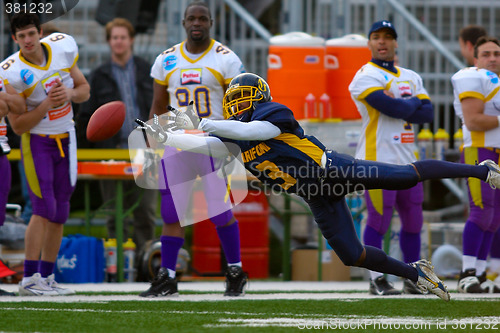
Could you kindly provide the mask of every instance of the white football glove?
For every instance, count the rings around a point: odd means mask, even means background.
[[[174,130],[183,129],[189,130],[198,129],[198,126],[201,120],[196,111],[193,100],[191,101],[184,112],[182,112],[169,105],[167,109],[175,115],[173,116],[167,116],[163,118],[174,122],[163,127],[166,129]]]
[[[140,125],[136,129],[145,130],[147,134],[154,138],[157,142],[162,143],[162,144],[167,140],[168,136],[164,129],[159,125],[159,119],[157,115],[155,113],[153,121],[153,124],[150,125],[143,121],[139,119],[137,119],[134,121]]]

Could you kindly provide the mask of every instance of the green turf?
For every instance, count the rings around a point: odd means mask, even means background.
[[[468,301],[454,301],[446,303],[438,299],[380,299],[358,300],[237,300],[204,302],[168,301],[117,301],[86,303],[42,303],[38,302],[0,303],[1,331],[10,332],[202,332],[276,332],[307,331],[305,324],[314,331],[322,328],[327,331],[370,332],[492,332],[500,330],[500,322],[494,327],[486,327],[488,320],[498,320],[500,312],[500,300]],[[351,320],[351,328],[357,327],[360,329],[335,329],[336,319]],[[431,326],[424,326],[420,328],[404,327],[396,328],[396,324],[403,325],[410,323],[411,318],[416,325],[421,322]],[[482,323],[478,325],[465,323],[464,318],[482,318]],[[379,326],[369,325],[366,320],[374,319]],[[444,328],[437,328],[436,323],[443,325],[445,318],[448,325]],[[392,317],[392,329],[388,326]]]

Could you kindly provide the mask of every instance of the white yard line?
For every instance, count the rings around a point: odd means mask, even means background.
[[[28,301],[39,302],[43,301],[58,302],[96,302],[140,300],[145,301],[228,301],[241,300],[308,299],[327,300],[325,299],[352,301],[373,298],[380,298],[380,296],[373,296],[368,294],[368,282],[364,281],[346,282],[277,282],[251,281],[246,291],[265,292],[261,294],[247,294],[243,297],[232,298],[223,296],[224,284],[222,280],[214,282],[179,282],[180,297],[142,298],[136,295],[93,295],[89,296],[78,294],[84,292],[111,292],[138,293],[148,289],[149,283],[111,283],[89,284],[65,284],[61,286],[70,288],[76,291],[78,295],[70,296],[40,297],[0,297],[0,302],[24,302]],[[472,299],[489,300],[500,300],[500,294],[464,294],[452,293],[452,300],[468,300]],[[397,296],[384,296],[384,298],[436,298],[432,295],[423,296],[407,295],[399,295]],[[18,285],[1,284],[0,288],[13,292],[18,292]],[[456,281],[445,281],[451,291],[456,290]],[[395,287],[401,290],[403,282],[396,282]],[[183,292],[200,292],[203,294],[183,294]],[[355,291],[355,293],[348,293],[344,291]]]
[[[254,281],[250,280],[246,290],[251,291],[323,291],[327,292],[344,291],[368,291],[369,285],[368,281],[347,281],[343,282],[329,281],[322,282],[310,281],[287,281],[289,282],[277,281],[270,282],[264,281]],[[62,283],[61,286],[70,288],[78,292],[140,292],[149,288],[149,283],[137,282],[139,283],[100,283],[70,284]],[[201,282],[181,281],[178,285],[179,291],[220,292],[224,291],[224,280],[211,282]],[[19,286],[11,284],[0,284],[0,288],[9,291],[17,291]],[[456,290],[457,281],[446,281],[445,283],[450,291]],[[402,289],[403,282],[398,281],[394,283],[395,288]]]

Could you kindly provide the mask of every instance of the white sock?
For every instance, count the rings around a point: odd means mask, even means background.
[[[485,260],[479,260],[479,258],[476,262],[476,276],[480,276],[485,272],[487,264],[487,261]]]
[[[169,278],[173,278],[172,279],[176,277],[176,271],[171,269],[168,269],[167,267]]]
[[[476,263],[477,259],[476,257],[472,256],[463,255],[462,258],[463,261],[462,266],[462,271],[464,272],[468,269],[472,269],[476,267]]]
[[[500,258],[490,258],[490,260],[489,267],[490,271],[494,272],[498,274],[500,274]]]
[[[233,263],[228,263],[228,267],[231,266],[235,266],[242,267],[242,262],[240,261],[241,262]]]
[[[373,271],[369,271],[370,273],[370,279],[373,280],[374,280],[379,277],[383,275],[383,273]]]

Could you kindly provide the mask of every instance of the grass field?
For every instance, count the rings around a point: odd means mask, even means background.
[[[452,301],[447,303],[434,296],[415,297],[405,296],[387,298],[370,297],[365,290],[346,289],[334,292],[322,290],[306,290],[281,288],[275,291],[259,287],[240,298],[224,298],[220,291],[214,292],[202,288],[198,291],[181,289],[181,296],[176,298],[140,299],[135,292],[117,292],[110,288],[108,292],[105,285],[97,292],[78,292],[77,296],[48,298],[4,297],[0,299],[0,332],[7,332],[279,332],[302,331],[385,332],[500,332],[500,295],[477,297],[452,293]],[[139,289],[148,286],[144,283]],[[218,290],[218,283],[214,290]]]

